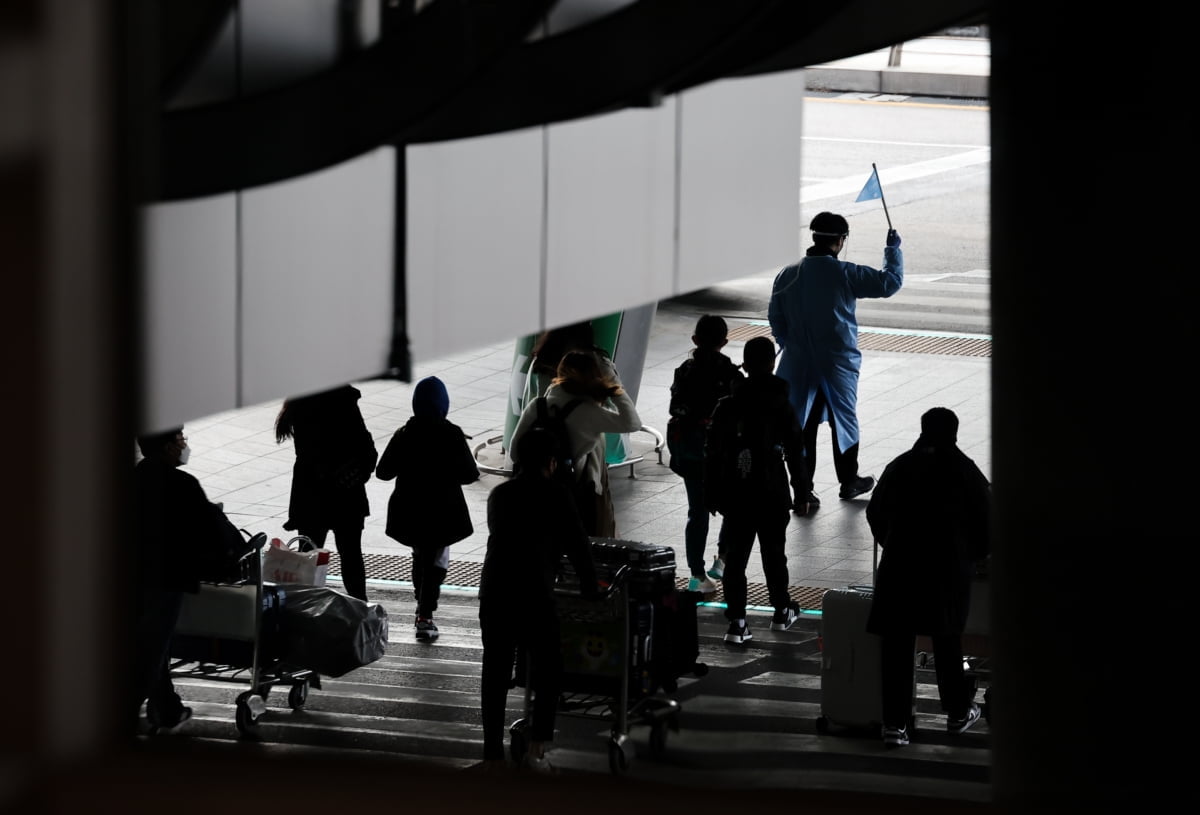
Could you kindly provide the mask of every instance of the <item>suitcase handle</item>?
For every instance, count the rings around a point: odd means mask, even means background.
[[[602,585],[602,590],[595,599],[598,601],[607,599],[613,595],[625,581],[625,577],[630,570],[630,565],[622,565],[613,573],[609,582]],[[577,585],[569,587],[556,585],[553,592],[557,595],[576,597],[583,597],[582,592]]]

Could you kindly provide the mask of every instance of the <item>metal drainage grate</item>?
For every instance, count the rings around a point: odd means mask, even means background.
[[[859,330],[859,346],[861,350],[990,357],[992,340],[987,337],[950,336],[923,334],[896,334],[885,332]],[[772,337],[769,325],[747,323],[729,329],[728,341],[739,342],[762,336]]]
[[[364,554],[367,578],[411,582],[412,557],[408,556],[373,553]],[[482,563],[451,560],[444,584],[453,586],[478,588],[482,570]],[[803,609],[820,611],[825,588],[798,586],[789,587],[789,595]],[[749,583],[747,605],[762,607],[770,607],[769,595],[766,585],[762,583]],[[340,561],[336,552],[331,552],[328,574],[340,576]],[[705,599],[709,602],[724,602],[723,591],[719,590],[715,595]],[[677,578],[676,587],[681,591],[686,589],[688,578]]]

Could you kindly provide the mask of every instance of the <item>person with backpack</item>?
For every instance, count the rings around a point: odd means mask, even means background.
[[[448,420],[449,398],[445,384],[435,375],[419,380],[412,393],[413,416],[394,433],[379,460],[374,475],[385,481],[395,479],[395,486],[389,500],[385,532],[389,537],[412,548],[412,581],[416,604],[415,635],[418,641],[431,642],[438,638],[439,632],[433,618],[448,569],[450,545],[471,536],[474,529],[462,487],[479,479],[479,470],[462,428]]]
[[[618,380],[606,374],[597,355],[589,351],[569,351],[560,361],[557,374],[544,396],[529,403],[524,409],[511,438],[511,455],[514,471],[520,471],[520,437],[532,427],[544,427],[564,441],[556,472],[570,487],[587,534],[597,537],[616,537],[615,516],[608,479],[608,469],[605,458],[605,434],[633,432],[641,427],[641,420],[633,402]]]
[[[705,574],[705,551],[709,525],[709,514],[704,499],[704,445],[713,410],[720,399],[730,394],[734,383],[745,379],[737,365],[720,350],[727,344],[727,323],[721,316],[706,314],[698,318],[692,338],[695,346],[688,358],[675,369],[671,387],[667,436],[671,470],[683,478],[688,504],[688,514],[684,532],[686,559],[691,576],[687,590],[714,594],[718,589],[712,578],[720,579],[724,577],[725,553],[722,535],[718,533],[718,549],[711,569]]]
[[[757,535],[769,596],[774,612],[770,628],[776,631],[787,631],[799,617],[799,606],[789,597],[789,579],[785,547],[785,535],[792,504],[788,469],[804,461],[803,430],[788,399],[788,383],[774,375],[775,345],[768,337],[756,337],[745,343],[742,367],[748,378],[734,386],[732,394],[719,400],[713,413],[705,450],[704,493],[708,510],[723,515],[723,537],[726,549],[724,595],[729,626],[724,641],[741,645],[753,638],[746,620],[747,588],[746,567]]]

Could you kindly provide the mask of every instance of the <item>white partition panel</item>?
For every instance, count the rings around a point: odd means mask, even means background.
[[[686,92],[682,96],[679,276],[674,292],[680,295],[712,284],[757,273],[791,263],[800,255],[799,200],[802,101],[805,89],[802,70],[715,82]]]
[[[249,190],[242,194],[243,341],[242,404],[250,404],[321,389],[385,372],[391,343],[394,290],[395,149],[382,148],[343,164],[299,179]]]
[[[803,83],[801,71],[714,83],[665,100],[661,107],[627,110],[545,128],[406,148],[405,314],[412,358],[419,362],[524,336],[548,327],[624,310],[786,264],[799,256],[799,166]],[[396,155],[385,146],[333,168],[287,182],[200,201],[155,205],[146,212],[145,415],[150,427],[163,427],[238,406],[268,401],[385,373],[393,332]]]
[[[151,206],[143,210],[143,262],[146,273],[141,312],[143,341],[141,351],[143,382],[141,396],[142,431],[156,431],[185,423],[189,419],[226,410],[237,405],[237,219],[236,196],[231,194],[196,200]]]
[[[559,325],[653,302],[671,291],[674,259],[675,175],[675,100],[671,98],[656,108],[628,110],[550,127],[548,146],[548,182],[546,318],[549,325]]]
[[[538,330],[541,326],[543,206],[543,129],[539,129],[407,148],[407,318],[412,356],[418,361],[487,345]]]

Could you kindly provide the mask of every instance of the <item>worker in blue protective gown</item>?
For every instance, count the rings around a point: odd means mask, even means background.
[[[782,351],[776,374],[788,382],[790,400],[803,427],[808,466],[792,474],[793,510],[803,516],[818,508],[820,502],[812,487],[816,461],[816,438],[819,425],[828,420],[832,435],[833,461],[842,499],[852,499],[873,489],[875,479],[858,473],[859,429],[856,407],[861,357],[857,341],[856,301],[865,298],[887,298],[899,291],[903,282],[903,260],[900,235],[893,229],[888,230],[882,270],[837,259],[850,232],[846,218],[832,212],[820,212],[810,223],[813,244],[801,262],[784,268],[775,279],[767,310],[771,330]]]

